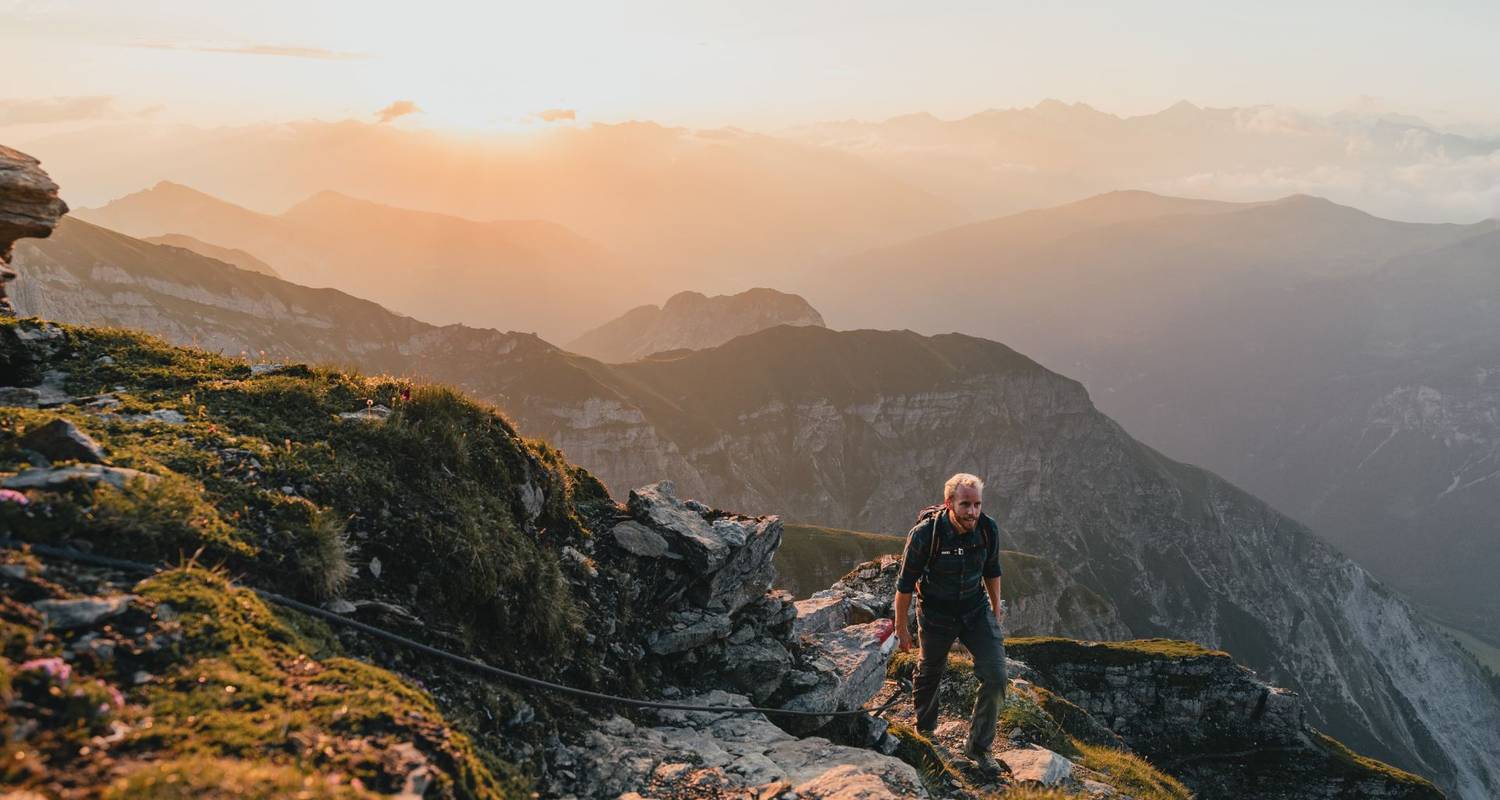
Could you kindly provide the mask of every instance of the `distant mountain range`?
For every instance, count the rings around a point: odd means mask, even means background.
[[[210,130],[157,125],[62,135],[25,144],[69,191],[74,208],[91,207],[166,178],[255,209],[284,209],[327,189],[384,205],[484,220],[547,220],[573,231],[632,264],[660,273],[665,280],[642,296],[590,317],[590,325],[690,284],[714,292],[767,283],[766,271],[798,267],[971,220],[951,201],[914,188],[854,154],[739,129],[696,130],[644,122],[555,128],[526,137],[451,137],[389,125],[308,121]],[[131,234],[148,233],[100,216],[89,219]],[[281,269],[271,253],[244,247]],[[228,241],[200,235],[211,243],[232,246]]]
[[[133,325],[234,353],[351,362],[366,370],[416,374],[459,385],[503,407],[525,432],[546,437],[619,491],[654,479],[675,478],[682,493],[728,508],[775,510],[790,518],[878,532],[905,531],[914,509],[932,500],[944,477],[962,468],[989,479],[988,501],[1013,547],[1045,559],[1112,606],[1112,615],[1138,637],[1170,633],[1221,648],[1310,697],[1318,724],[1359,749],[1415,769],[1470,797],[1488,796],[1500,785],[1500,701],[1473,660],[1417,616],[1405,602],[1298,524],[1211,474],[1169,459],[1134,440],[1093,406],[1082,386],[997,343],[967,336],[778,326],[705,350],[614,365],[565,352],[531,335],[427,325],[335,291],[309,289],[80,223],[17,247],[16,299],[23,311],[70,321]]]
[[[681,292],[670,297],[663,306],[648,305],[637,307],[567,343],[568,350],[609,362],[624,362],[667,351],[714,347],[736,337],[782,324],[824,326],[822,316],[801,297],[759,287],[733,295],[708,297],[696,292]]]
[[[164,182],[97,208],[76,210],[75,217],[136,236],[185,235],[216,247],[241,249],[270,264],[277,273],[304,285],[334,287],[435,322],[509,326],[557,337],[578,332],[591,322],[617,312],[630,302],[629,285],[621,268],[604,249],[557,224],[540,221],[477,221],[380,205],[333,192],[319,192],[279,215],[258,214],[182,185]]]
[[[253,255],[241,249],[220,247],[183,234],[168,234],[160,236],[142,238],[147,242],[183,248],[199,254],[225,262],[239,268],[275,277],[281,277],[273,268]]]
[[[1118,191],[1081,202],[970,225],[857,256],[824,273],[811,273],[800,289],[838,327],[907,327],[926,332],[959,331],[1003,341],[1084,382],[1101,408],[1153,447],[1218,471],[1306,523],[1453,624],[1500,642],[1500,593],[1493,590],[1500,554],[1493,521],[1500,517],[1500,249],[1500,224],[1493,220],[1467,225],[1397,223],[1313,197],[1295,196],[1268,203],[1235,204]],[[847,285],[880,285],[885,290],[851,299]]]

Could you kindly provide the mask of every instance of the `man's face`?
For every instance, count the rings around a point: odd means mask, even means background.
[[[982,503],[980,493],[974,486],[957,486],[954,495],[945,502],[950,514],[950,519],[957,531],[962,534],[966,534],[972,531],[980,516]]]

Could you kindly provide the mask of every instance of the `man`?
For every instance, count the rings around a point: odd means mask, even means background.
[[[963,754],[988,772],[1000,769],[990,753],[996,733],[996,725],[1007,682],[1002,630],[1001,573],[998,526],[991,517],[981,514],[983,482],[974,475],[959,473],[945,483],[943,505],[923,514],[908,535],[895,597],[895,625],[901,651],[912,649],[909,616],[913,590],[920,599],[918,618],[920,658],[913,689],[918,731],[930,737],[938,719],[938,688],[955,638],[973,654],[974,670],[981,686],[971,715],[969,737]]]

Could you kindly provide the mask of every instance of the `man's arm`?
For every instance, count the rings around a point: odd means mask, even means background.
[[[906,651],[912,649],[913,643],[910,631],[909,613],[912,597],[912,593],[898,591],[895,596],[894,608],[895,616],[895,628],[898,639],[898,647],[900,651]]]
[[[899,648],[903,651],[911,649],[913,644],[910,632],[909,612],[913,592],[917,582],[925,571],[928,549],[931,525],[919,525],[908,534],[900,571],[898,577],[894,602],[895,624]]]
[[[993,534],[990,538],[983,574],[985,586],[996,620],[1003,621],[1003,613],[1001,583],[1002,568],[1001,568],[998,524],[993,523]]]

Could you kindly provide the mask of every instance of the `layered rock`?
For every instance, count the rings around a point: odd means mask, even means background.
[[[1074,704],[1115,734],[1132,750],[1186,783],[1204,800],[1251,797],[1275,800],[1360,797],[1435,800],[1444,796],[1426,780],[1358,755],[1309,726],[1307,700],[1286,690],[1266,684],[1225,654],[1182,642],[1159,640],[1102,644],[1056,639],[1022,639],[1008,641],[1008,653],[1026,662],[1040,684]],[[1076,719],[1068,724],[1076,730],[1080,724]]]
[[[860,708],[883,686],[891,629],[889,622],[854,624],[842,619],[813,634],[793,625],[798,610],[784,592],[768,592],[774,577],[773,557],[780,542],[782,522],[776,517],[750,518],[710,509],[695,501],[679,499],[669,481],[632,490],[627,508],[632,518],[614,523],[610,534],[613,546],[631,557],[644,574],[642,591],[664,610],[642,633],[642,649],[658,659],[665,680],[696,689],[726,687],[749,696],[756,702],[803,712],[850,711]],[[829,717],[782,720],[792,729],[808,733],[831,721]]]
[[[0,313],[15,313],[6,293],[5,284],[16,277],[9,264],[14,242],[22,238],[44,238],[50,235],[57,222],[69,210],[58,194],[58,186],[42,171],[39,160],[0,144]]]

